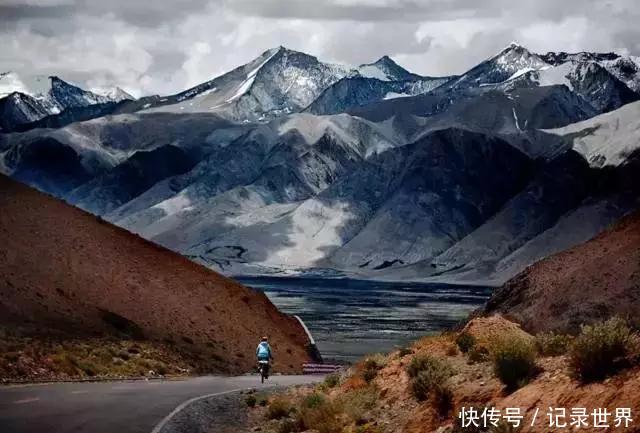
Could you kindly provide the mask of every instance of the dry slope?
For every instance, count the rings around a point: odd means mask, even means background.
[[[535,332],[550,330],[575,331],[580,324],[593,322],[616,314],[634,320],[640,317],[640,212],[635,212],[588,242],[547,258],[531,266],[495,291],[485,309],[485,313],[502,312],[520,323],[528,330]]]
[[[56,199],[4,177],[0,177],[0,325],[4,335],[17,328],[30,329],[32,339],[53,330],[72,340],[109,336],[133,338],[170,347],[193,356],[210,371],[233,372],[246,371],[252,367],[255,346],[261,334],[268,334],[277,350],[278,363],[275,367],[283,371],[296,371],[308,359],[306,334],[295,318],[282,314],[262,293],[256,292],[167,250]]]

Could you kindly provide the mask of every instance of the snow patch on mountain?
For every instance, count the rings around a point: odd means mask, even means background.
[[[565,63],[558,66],[550,66],[537,70],[537,74],[534,74],[534,79],[540,86],[561,85],[566,85],[570,90],[574,89],[569,77],[576,67],[571,63]]]
[[[365,65],[358,68],[358,71],[361,76],[368,78],[374,78],[383,81],[391,81],[391,78],[383,71],[379,68],[373,65]]]
[[[237,90],[235,94],[225,101],[229,103],[237,99],[245,94],[250,89],[254,82],[257,74],[264,65],[268,62],[276,55],[278,51],[275,51],[254,69],[249,72],[244,80],[240,85]]]
[[[571,144],[572,148],[583,156],[592,167],[618,166],[627,161],[629,157],[640,149],[640,102],[635,102],[624,106],[617,110],[597,116],[593,118],[557,129],[546,131],[555,135],[561,136]]]
[[[119,102],[127,100],[135,100],[136,98],[121,88],[116,86],[117,87],[105,88],[103,87],[92,89],[92,92],[96,94],[104,97],[113,102]]]
[[[375,62],[368,64],[363,64],[354,69],[350,72],[350,76],[360,76],[366,78],[371,78],[383,81],[398,81],[413,80],[423,78],[408,71],[400,66],[388,56],[384,56]]]
[[[385,100],[399,98],[414,96],[416,96],[410,94],[404,93],[388,92],[384,97],[383,99]]]

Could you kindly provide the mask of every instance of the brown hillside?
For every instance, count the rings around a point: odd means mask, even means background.
[[[158,344],[191,354],[207,366],[206,370],[230,372],[248,371],[254,364],[255,347],[262,333],[269,335],[277,357],[276,369],[283,371],[299,370],[308,357],[305,347],[308,342],[305,332],[295,318],[280,313],[262,293],[256,292],[180,256],[67,204],[2,176],[0,180],[0,323],[5,335],[13,329],[26,328],[42,333],[53,330],[73,340],[125,335]]]
[[[485,313],[502,312],[522,324],[528,330],[536,332],[548,330],[574,331],[582,324],[618,315],[635,320],[640,316],[640,213],[635,213],[588,242],[545,259],[531,266],[495,291],[485,309]]]
[[[573,376],[568,355],[547,356],[539,355],[535,358],[536,373],[516,390],[507,390],[495,373],[491,353],[493,344],[501,340],[520,339],[535,339],[517,325],[499,316],[473,319],[462,332],[472,334],[479,343],[488,343],[486,359],[474,356],[472,351],[461,353],[456,343],[461,333],[450,333],[426,337],[403,349],[385,356],[378,354],[361,361],[340,376],[312,388],[294,390],[270,400],[265,409],[258,405],[247,409],[250,424],[246,431],[287,431],[294,432],[311,431],[383,433],[494,433],[502,432],[542,433],[578,431],[569,425],[572,408],[586,408],[589,414],[586,425],[579,428],[580,432],[615,432],[640,433],[637,415],[640,411],[640,366],[632,366],[601,382],[581,383]],[[428,395],[420,401],[412,390],[414,381],[408,371],[417,359],[437,359],[441,371],[449,371],[450,376],[442,383],[427,383]],[[484,408],[496,408],[503,415],[497,427],[460,427],[459,412],[463,408],[473,408],[481,414]],[[613,415],[608,418],[609,428],[594,427],[591,413],[600,407],[614,414],[617,408],[630,408],[634,421],[627,427],[616,427]],[[273,407],[277,407],[295,407],[290,416],[290,429],[283,429],[281,420],[270,420]],[[555,428],[549,425],[549,408],[565,408],[567,428]],[[505,421],[506,408],[518,408],[523,418],[521,426],[516,429]],[[438,396],[438,389],[448,390]]]

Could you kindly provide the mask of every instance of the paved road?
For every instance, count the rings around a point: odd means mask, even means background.
[[[210,376],[182,380],[162,381],[136,381],[85,383],[65,383],[0,387],[0,433],[150,433],[154,427],[179,404],[193,397],[237,389],[254,388],[258,389],[262,387],[257,376],[223,377]],[[265,385],[292,385],[316,381],[322,379],[317,376],[272,376]]]

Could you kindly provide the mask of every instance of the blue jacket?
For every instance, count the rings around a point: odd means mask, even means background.
[[[261,342],[257,347],[256,351],[256,355],[259,360],[268,360],[272,358],[272,352],[268,342]]]

